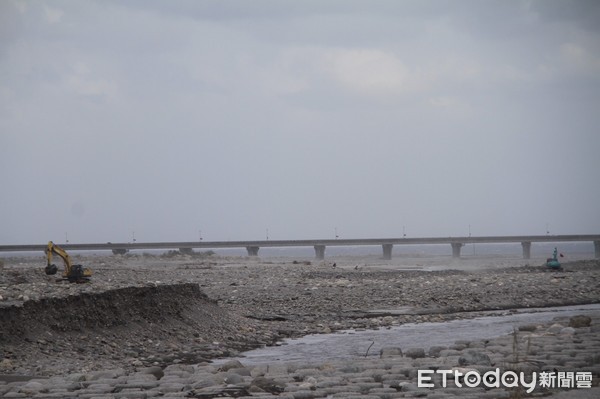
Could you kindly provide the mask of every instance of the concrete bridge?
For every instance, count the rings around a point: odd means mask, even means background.
[[[331,246],[367,246],[382,245],[383,259],[391,259],[393,245],[426,244],[450,244],[452,249],[452,256],[456,258],[460,257],[461,248],[466,244],[477,243],[521,243],[523,256],[526,260],[531,257],[531,249],[532,243],[539,242],[594,242],[595,257],[600,259],[600,234],[596,235],[549,235],[527,236],[489,236],[401,238],[346,239],[306,240],[270,240],[256,241],[170,242],[138,243],[116,243],[58,244],[66,250],[111,250],[116,254],[123,254],[130,250],[159,249],[178,249],[183,252],[190,252],[194,249],[245,248],[249,256],[257,256],[261,247],[314,247],[316,259],[324,259],[326,247]],[[43,251],[47,245],[0,245],[0,251]]]

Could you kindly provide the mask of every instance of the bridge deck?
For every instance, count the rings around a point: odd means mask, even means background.
[[[65,250],[120,250],[167,249],[197,248],[201,249],[267,247],[303,247],[380,245],[436,244],[452,244],[457,245],[475,243],[514,243],[590,241],[600,246],[600,234],[596,235],[534,235],[512,236],[431,237],[411,238],[382,238],[360,239],[328,239],[306,240],[272,240],[250,241],[200,241],[190,242],[104,243],[60,244]],[[47,244],[36,244],[32,245],[0,245],[0,252],[9,251],[43,251]]]

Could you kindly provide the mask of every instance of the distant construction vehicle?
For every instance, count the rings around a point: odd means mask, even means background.
[[[47,258],[47,265],[44,272],[48,275],[53,275],[57,273],[58,269],[56,265],[52,264],[52,259],[53,255],[58,255],[63,260],[65,268],[63,272],[62,277],[70,282],[81,283],[89,282],[89,277],[91,277],[92,273],[91,269],[85,268],[81,265],[73,265],[70,257],[66,251],[51,241],[49,241],[45,251]]]
[[[553,256],[552,258],[547,258],[546,265],[548,267],[551,269],[556,270],[562,270],[562,267],[557,257],[558,253],[556,246],[554,249]],[[560,254],[561,258],[564,255]]]

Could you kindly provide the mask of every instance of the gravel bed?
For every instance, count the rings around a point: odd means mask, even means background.
[[[43,274],[44,257],[22,257],[4,258],[4,266],[0,273],[0,322],[0,373],[13,375],[60,376],[71,373],[87,374],[97,370],[117,369],[129,374],[141,368],[206,364],[215,357],[233,356],[246,349],[277,343],[284,338],[349,329],[377,328],[412,322],[433,322],[476,317],[488,310],[580,304],[600,302],[600,261],[594,260],[566,263],[563,272],[555,272],[534,264],[511,267],[511,261],[493,259],[491,263],[502,263],[502,267],[463,268],[454,259],[445,270],[426,271],[421,265],[388,264],[384,261],[342,257],[326,261],[209,256],[205,254],[166,256],[140,255],[112,256],[74,256],[75,261],[93,269],[94,274],[89,284],[71,284]],[[24,318],[14,322],[16,312]],[[4,322],[13,314],[13,323]],[[69,310],[77,308],[75,317]]]
[[[600,317],[577,317],[542,325],[525,325],[511,335],[483,341],[458,341],[449,347],[433,347],[427,352],[421,348],[383,348],[377,356],[357,357],[351,361],[315,363],[276,363],[249,367],[236,359],[217,365],[203,363],[191,365],[175,364],[164,367],[138,367],[130,371],[121,368],[85,373],[75,373],[48,378],[36,378],[25,381],[0,381],[0,396],[7,398],[137,398],[170,397],[215,398],[219,397],[260,398],[372,398],[382,399],[411,397],[446,398],[518,398],[527,396],[528,387],[487,387],[483,384],[468,387],[464,379],[456,378],[456,372],[464,374],[477,371],[480,375],[497,370],[499,376],[508,371],[523,372],[529,383],[533,374],[548,373],[589,373],[593,378],[588,388],[573,381],[572,386],[562,387],[557,383],[544,387],[537,378],[530,394],[538,397],[557,394],[561,397],[595,397],[599,394],[598,379],[600,368]],[[430,371],[432,387],[424,387],[419,384],[419,370]],[[452,372],[444,386],[439,371]]]

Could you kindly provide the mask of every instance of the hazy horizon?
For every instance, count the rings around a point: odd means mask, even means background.
[[[600,1],[495,1],[251,1],[25,1],[0,1],[0,244],[63,242],[193,241],[293,239],[397,237],[575,234],[600,234]]]

